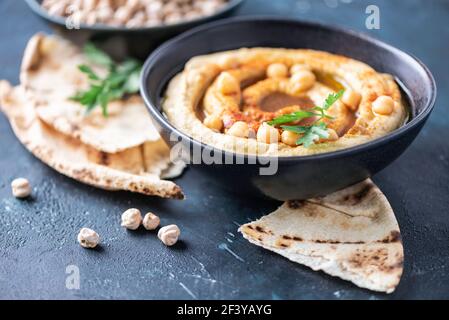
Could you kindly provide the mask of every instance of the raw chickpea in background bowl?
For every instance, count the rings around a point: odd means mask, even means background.
[[[103,48],[116,58],[120,58],[127,55],[143,59],[162,42],[174,36],[200,24],[228,16],[240,6],[244,0],[84,0],[80,1],[74,0],[26,0],[31,10],[52,25],[57,32],[77,43],[82,43],[88,40],[92,40],[98,43],[104,43]]]
[[[85,0],[81,1],[65,0],[43,0],[41,4],[42,8],[46,10],[49,15],[69,18],[72,14],[81,23],[92,26],[98,24],[130,28],[149,27],[172,24],[195,19],[212,15],[228,4],[229,0],[124,0]]]

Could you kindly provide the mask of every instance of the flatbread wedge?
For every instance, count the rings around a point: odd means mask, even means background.
[[[304,265],[316,270],[321,270],[329,274],[352,282],[360,287],[382,292],[392,293],[400,281],[403,269],[403,249],[399,228],[392,209],[386,198],[370,179],[355,185],[321,198],[317,198],[301,201],[287,201],[274,212],[256,221],[242,225],[239,230],[250,242],[275,252],[293,261]]]
[[[24,88],[20,86],[14,87],[4,81],[0,81],[0,107],[9,120],[13,130],[17,137],[28,150],[45,163],[59,172],[84,183],[108,190],[125,190],[167,198],[182,199],[184,196],[179,186],[172,182],[160,179],[166,170],[178,173],[182,170],[182,164],[176,169],[170,168],[169,151],[168,147],[160,140],[149,142],[115,153],[107,153],[85,144],[78,139],[61,133],[41,120],[36,113],[35,105],[32,100],[28,99]]]
[[[58,131],[64,134],[80,140],[85,144],[103,152],[116,153],[137,146],[149,141],[157,141],[160,137],[154,126],[141,97],[137,93],[127,98],[113,101],[108,104],[108,117],[103,116],[100,108],[96,108],[87,115],[85,106],[70,100],[76,93],[89,87],[89,78],[77,68],[80,64],[89,65],[98,75],[103,75],[107,72],[107,68],[92,64],[80,49],[67,40],[57,36],[49,36],[39,33],[29,40],[22,61],[20,78],[21,84],[26,90],[28,98],[34,100],[36,105],[36,114],[41,120]]]

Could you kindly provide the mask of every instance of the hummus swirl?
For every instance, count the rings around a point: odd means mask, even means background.
[[[407,114],[399,88],[391,75],[378,73],[366,64],[346,57],[319,51],[300,49],[245,48],[236,50],[195,57],[187,63],[184,70],[170,81],[162,107],[167,118],[174,126],[199,141],[227,151],[250,154],[288,156],[308,155],[333,151],[364,143],[393,131],[404,123]],[[324,120],[330,133],[329,138],[320,140],[315,144],[306,148],[291,141],[281,128],[270,127],[270,130],[277,130],[275,142],[260,138],[262,129],[266,131],[266,122],[279,116],[301,110],[310,110],[316,105],[321,106],[328,95],[345,89],[343,97],[329,108],[327,112],[330,117]],[[313,122],[314,118],[308,118],[294,124],[307,125]]]

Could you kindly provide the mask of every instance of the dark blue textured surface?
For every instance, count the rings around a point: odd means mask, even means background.
[[[177,181],[188,195],[185,202],[158,199],[122,192],[112,193],[85,186],[56,173],[37,160],[23,148],[13,135],[5,118],[0,115],[0,131],[2,151],[0,158],[0,298],[161,298],[189,298],[269,299],[290,298],[299,299],[322,298],[449,298],[449,144],[447,140],[449,126],[448,109],[449,99],[447,54],[449,50],[449,2],[441,0],[372,1],[330,1],[249,0],[238,13],[277,14],[342,25],[365,32],[365,9],[368,4],[377,4],[381,11],[381,30],[369,31],[372,35],[419,57],[434,73],[439,91],[436,109],[419,137],[403,156],[374,179],[388,197],[396,213],[402,232],[405,249],[405,268],[402,280],[396,292],[389,296],[360,289],[348,283],[310,270],[250,244],[236,232],[237,225],[272,211],[279,203],[247,199],[226,193],[220,186],[220,181],[211,181],[195,169],[190,169]],[[49,29],[28,10],[22,1],[4,0],[0,2],[0,78],[17,83],[21,55],[29,37],[37,31]],[[176,223],[181,227],[183,241],[172,249],[165,248],[150,231],[127,232],[119,226],[120,213],[131,206],[153,211],[161,216],[163,224]],[[82,226],[92,227],[101,234],[103,242],[102,250],[84,250],[76,244],[76,234]],[[10,195],[10,181],[17,176],[28,176],[34,187],[33,200],[19,201]],[[81,290],[69,290],[65,288],[66,266],[73,264],[80,268]],[[225,243],[241,260],[223,249]]]

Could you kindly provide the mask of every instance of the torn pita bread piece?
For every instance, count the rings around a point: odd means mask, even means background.
[[[305,265],[315,270],[321,270],[329,274],[352,282],[360,287],[382,292],[390,293],[394,291],[400,280],[403,270],[403,248],[399,228],[392,209],[386,198],[370,179],[355,185],[321,198],[317,198],[301,201],[287,201],[274,212],[258,220],[241,226],[239,230],[250,242],[275,252],[293,261]]]
[[[42,34],[37,34],[31,38],[26,48],[22,62],[20,79],[21,85],[25,87],[28,98],[36,103],[36,112],[38,117],[47,124],[62,133],[80,140],[84,143],[98,150],[110,153],[120,152],[126,149],[138,146],[149,141],[157,141],[160,137],[154,126],[141,97],[137,94],[133,95],[128,98],[110,102],[108,106],[109,116],[103,117],[100,107],[95,109],[87,115],[85,106],[68,98],[89,87],[89,80],[86,74],[79,70],[78,66],[82,64],[88,65],[98,74],[103,75],[108,71],[103,67],[91,64],[80,49],[68,41],[56,36],[46,36]]]
[[[25,147],[38,158],[59,172],[77,180],[101,188],[109,190],[125,190],[168,198],[182,199],[184,195],[179,187],[171,181],[161,180],[159,176],[171,171],[181,172],[179,167],[172,169],[169,155],[169,148],[160,140],[149,142],[115,153],[106,153],[83,143],[78,139],[61,133],[39,119],[36,113],[34,104],[26,98],[25,89],[20,86],[12,88],[9,83],[2,81],[0,85],[0,106],[8,118],[15,134]]]

